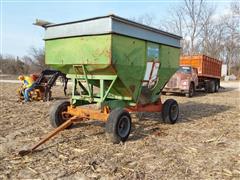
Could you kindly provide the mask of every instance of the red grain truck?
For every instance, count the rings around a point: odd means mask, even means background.
[[[209,93],[217,92],[220,86],[221,69],[222,63],[222,62],[216,59],[209,57],[205,55],[195,55],[191,56],[182,56],[180,59],[180,65],[179,69],[172,77],[168,82],[164,88],[162,93],[171,92],[182,93],[186,95],[187,97],[191,97],[194,96],[195,90],[204,88],[206,92],[211,92]]]

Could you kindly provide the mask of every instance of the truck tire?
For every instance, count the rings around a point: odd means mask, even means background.
[[[204,88],[206,93],[210,92],[209,91],[210,82],[209,81],[205,81],[205,83]]]
[[[69,115],[63,115],[62,113],[65,111],[67,111],[67,107],[70,106],[70,102],[65,100],[59,100],[54,103],[50,109],[50,120],[52,127],[56,128],[62,124],[68,119],[72,116]],[[70,125],[68,128],[69,128],[72,126]]]
[[[129,112],[126,111],[121,108],[117,108],[111,111],[106,124],[106,133],[109,140],[114,144],[126,141],[130,133],[131,129],[131,118]]]
[[[215,81],[213,80],[212,79],[209,83],[209,93],[214,93],[215,91]]]
[[[194,96],[195,92],[194,83],[190,82],[192,83],[190,84],[188,93],[185,94],[185,96],[190,98]]]
[[[215,92],[218,92],[219,90],[220,85],[219,81],[215,81]]]
[[[215,91],[215,81],[213,80],[209,80],[205,81],[205,92],[210,93],[214,93]]]
[[[177,102],[173,99],[168,99],[164,102],[162,112],[162,118],[165,123],[172,124],[176,123],[178,119],[179,113],[179,107]]]

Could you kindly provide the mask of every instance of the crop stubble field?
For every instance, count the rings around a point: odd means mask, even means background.
[[[54,87],[54,91],[53,96],[55,100],[50,102],[33,102],[25,104],[21,104],[17,102],[16,91],[20,84],[0,83],[1,118],[0,125],[0,179],[32,179],[36,178],[45,179],[77,179],[81,178],[85,179],[121,179],[119,178],[129,179],[240,179],[240,91],[230,87],[224,89],[220,89],[220,93],[208,94],[198,92],[196,97],[190,98],[170,95],[161,97],[164,99],[173,98],[178,101],[180,108],[180,113],[179,122],[173,125],[163,124],[160,113],[148,114],[144,114],[141,120],[137,119],[134,114],[132,115],[133,123],[132,131],[128,141],[123,144],[113,144],[107,141],[103,123],[91,121],[78,124],[75,124],[73,128],[62,132],[58,135],[39,148],[39,151],[23,157],[17,155],[17,151],[31,146],[52,129],[50,125],[48,111],[52,104],[57,99],[64,98],[62,90],[60,86]]]

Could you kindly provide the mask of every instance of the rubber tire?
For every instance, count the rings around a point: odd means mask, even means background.
[[[209,81],[206,81],[205,88],[205,92],[208,93],[214,93],[215,91],[215,81],[211,80],[207,80]]]
[[[194,96],[195,92],[194,84],[192,82],[189,87],[189,89],[188,93],[185,94],[186,97],[190,98]]]
[[[121,142],[125,142],[127,139],[131,131],[131,123],[132,123],[130,115],[128,111],[124,110],[121,108],[117,108],[111,111],[106,124],[106,133],[107,137],[112,143],[116,144]],[[128,118],[127,119],[128,122],[127,126],[128,125],[127,129],[128,131],[125,136],[121,136],[119,133],[118,128],[118,126],[122,117]]]
[[[61,113],[67,110],[67,107],[70,106],[70,102],[65,100],[59,100],[54,103],[50,109],[50,114],[49,112],[50,118],[50,122],[52,126],[52,127],[56,128],[58,127],[66,121],[63,119],[62,118]],[[67,128],[70,128],[71,124],[70,126]]]
[[[206,93],[208,93],[210,88],[210,81],[205,81],[205,87],[204,88]]]
[[[172,124],[176,123],[178,119],[179,113],[179,107],[177,101],[176,101],[173,99],[168,99],[164,102],[162,112],[162,118],[165,123]],[[178,107],[177,108],[177,113],[176,117],[173,117],[171,113],[171,111],[174,106]]]
[[[209,90],[208,88],[209,92],[210,93],[214,93],[215,91],[215,81],[213,80],[212,79],[209,83]]]
[[[215,81],[215,92],[218,92],[219,90],[219,88],[220,86],[218,81]]]

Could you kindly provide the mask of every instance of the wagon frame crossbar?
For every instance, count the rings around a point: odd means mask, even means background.
[[[68,74],[67,77],[72,79],[73,85],[72,92],[72,96],[73,104],[75,104],[77,100],[82,100],[90,102],[90,103],[95,102],[102,104],[107,98],[113,86],[117,79],[117,75],[93,75],[89,74],[85,66],[86,65],[73,65],[74,69],[76,72],[76,74]],[[95,84],[99,84],[99,93],[95,94],[94,89],[93,80]],[[77,93],[77,85],[79,85],[81,89],[80,88],[80,93]],[[110,82],[107,87],[106,82]],[[84,81],[85,85],[83,83]]]

